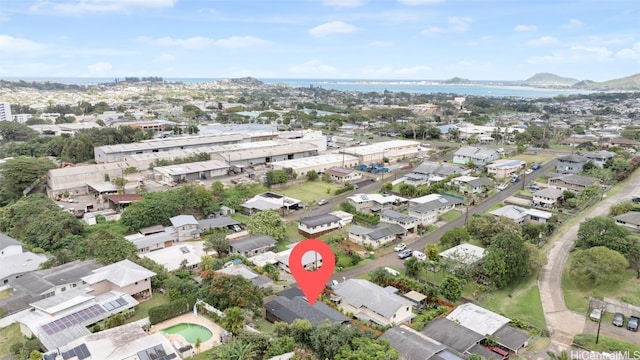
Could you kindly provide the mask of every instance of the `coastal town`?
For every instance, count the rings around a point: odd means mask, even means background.
[[[640,357],[640,155],[640,93],[630,91],[561,95],[550,98],[492,97],[400,92],[359,92],[265,83],[252,77],[202,82],[174,82],[151,77],[117,79],[108,83],[88,85],[0,80],[0,356],[4,359],[58,360],[285,359],[631,359]],[[335,270],[316,303],[311,305],[292,276],[289,259],[294,246],[305,239],[319,239],[330,246],[335,256]],[[324,267],[320,254],[307,251],[301,263],[309,272]]]

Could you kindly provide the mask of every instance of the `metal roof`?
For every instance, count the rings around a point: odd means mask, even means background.
[[[230,241],[229,247],[234,249],[242,253],[247,252],[253,251],[253,250],[269,246],[275,246],[277,243],[271,236],[267,235],[258,235],[249,237],[243,239]]]
[[[0,249],[3,249],[9,246],[14,245],[18,245],[22,246],[22,243],[21,243],[17,240],[5,234],[0,232]]]
[[[459,353],[463,354],[467,351],[474,345],[486,337],[480,334],[446,318],[436,318],[427,324],[420,332],[456,351]]]
[[[176,215],[178,216],[171,217],[170,220],[172,226],[176,228],[179,227],[187,225],[198,225],[198,222],[193,215]]]
[[[403,359],[420,360],[428,360],[438,353],[446,350],[446,346],[406,326],[402,325],[403,326],[394,327],[384,332],[381,338],[387,339],[392,347],[397,350]]]
[[[510,319],[486,309],[471,303],[466,303],[455,308],[446,318],[459,324],[482,335],[493,335],[498,330],[509,323]]]
[[[496,331],[493,335],[498,343],[499,344],[514,352],[518,350],[522,347],[527,343],[531,336],[528,334],[507,325]]]
[[[106,280],[120,287],[124,287],[154,276],[157,274],[127,259],[126,259],[119,262],[105,266],[101,268],[93,270],[93,274],[83,277],[82,280],[89,284],[94,284]]]
[[[336,286],[334,292],[344,301],[353,307],[357,309],[361,307],[365,307],[387,318],[391,318],[401,307],[408,306],[413,306],[413,302],[395,294],[390,293],[383,288],[366,280],[358,279],[348,279],[348,280]]]
[[[322,214],[305,218],[299,220],[299,223],[304,225],[308,227],[315,227],[320,225],[336,223],[342,219],[334,215],[328,213],[326,214]]]
[[[233,225],[240,225],[240,222],[230,217],[226,216],[219,216],[219,217],[203,219],[198,221],[200,229],[206,229],[221,228]]]

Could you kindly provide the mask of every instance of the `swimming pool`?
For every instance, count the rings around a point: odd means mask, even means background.
[[[213,334],[210,330],[203,326],[197,324],[189,323],[180,323],[160,330],[160,332],[168,334],[177,334],[183,336],[185,340],[192,344],[195,344],[197,338],[200,338],[201,342],[205,342],[211,338]]]

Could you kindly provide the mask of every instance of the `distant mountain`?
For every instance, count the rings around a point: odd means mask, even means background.
[[[557,85],[566,86],[572,86],[580,81],[572,78],[563,77],[550,73],[538,73],[523,82],[528,85],[547,86],[559,86]]]
[[[443,83],[448,84],[469,84],[473,82],[471,80],[458,77],[455,77],[447,80],[444,80]]]
[[[258,87],[264,85],[264,82],[261,81],[252,77],[245,77],[243,78],[238,78],[224,79],[216,81],[219,84],[229,86],[237,86],[254,87]]]
[[[610,80],[602,82],[597,82],[589,80],[581,81],[573,85],[572,88],[580,89],[599,90],[640,90],[640,73],[630,76],[617,79]]]

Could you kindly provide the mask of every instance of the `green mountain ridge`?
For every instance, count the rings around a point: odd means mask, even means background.
[[[453,77],[453,78],[443,81],[443,83],[448,84],[469,84],[474,82],[470,80],[458,77]]]
[[[579,82],[579,80],[571,78],[563,77],[555,74],[549,73],[538,73],[523,82],[526,84],[537,85],[563,85],[570,86]]]
[[[610,80],[601,82],[597,82],[589,80],[580,81],[572,85],[572,88],[580,89],[599,90],[640,90],[640,73],[617,79]]]

